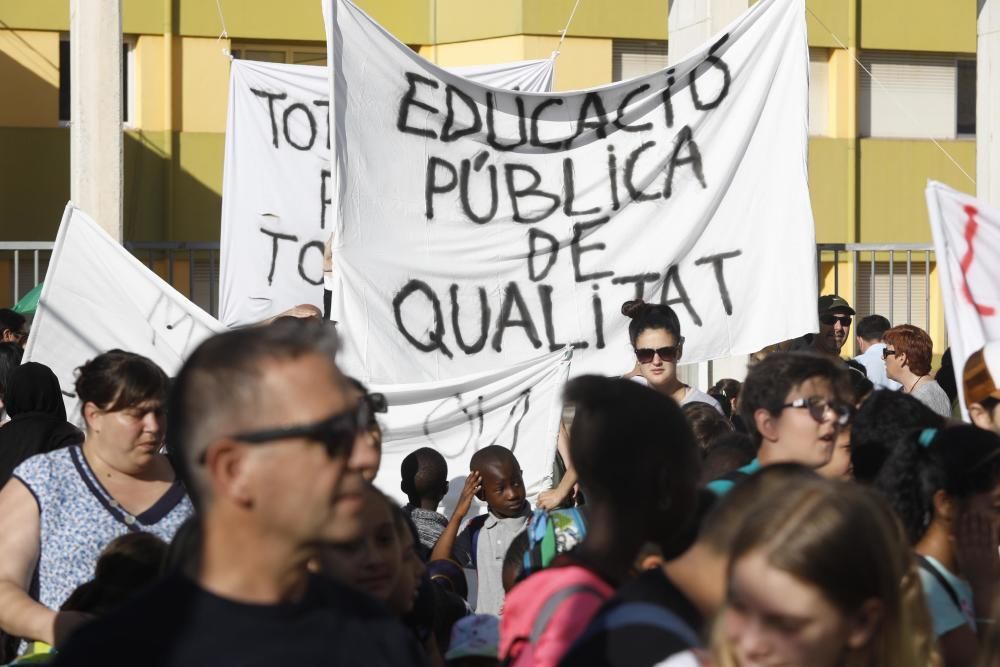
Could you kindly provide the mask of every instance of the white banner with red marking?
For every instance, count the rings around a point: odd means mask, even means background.
[[[926,197],[944,306],[946,324],[963,414],[965,410],[962,374],[967,358],[989,341],[1000,340],[1000,210],[986,205],[975,198],[955,190],[939,182],[930,181],[926,189]]]
[[[815,238],[806,172],[808,79],[808,52],[803,0],[762,0],[689,58],[664,71],[589,90],[543,94],[505,91],[461,79],[417,56],[348,0],[326,0],[332,151],[328,222],[336,227],[331,312],[347,338],[340,360],[350,373],[377,383],[430,381],[490,370],[550,351],[574,348],[573,373],[623,374],[635,365],[620,304],[637,296],[673,306],[682,321],[686,363],[743,354],[817,329]]]

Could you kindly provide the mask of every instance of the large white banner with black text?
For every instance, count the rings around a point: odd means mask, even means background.
[[[576,348],[573,372],[624,373],[633,367],[621,303],[639,296],[677,309],[686,339],[685,362],[745,353],[816,329],[815,237],[806,175],[808,56],[803,0],[763,0],[687,60],[653,74],[591,90],[562,94],[518,93],[477,85],[434,66],[400,43],[348,0],[324,0],[331,81],[334,173],[327,185],[327,224],[336,225],[332,314],[348,335],[342,363],[352,372],[376,381],[422,381],[470,373],[568,347]]]
[[[331,231],[328,108],[328,74],[325,67],[233,60],[231,65],[224,168],[220,274],[220,319],[229,326],[245,325],[261,321],[300,304],[312,304],[322,308],[322,248]],[[454,68],[449,71],[482,84],[513,90],[539,92],[551,90],[554,60],[546,59]]]

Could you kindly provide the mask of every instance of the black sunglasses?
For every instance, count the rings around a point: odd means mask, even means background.
[[[892,350],[888,348],[883,348],[882,353],[882,357],[885,361],[889,356],[893,356],[897,355],[897,350]]]
[[[673,346],[667,346],[654,349],[650,348],[635,348],[636,357],[640,364],[652,363],[654,355],[658,356],[665,363],[675,362],[679,357],[683,341]]]
[[[825,325],[832,325],[838,321],[845,327],[850,327],[852,323],[852,317],[848,315],[841,315],[825,314],[819,316],[819,321]]]
[[[374,413],[387,410],[387,404],[383,394],[368,394],[352,410],[335,414],[323,420],[310,424],[276,428],[237,434],[229,437],[234,440],[249,444],[265,444],[276,441],[293,438],[305,438],[323,443],[330,458],[336,458],[349,455],[356,437],[361,430],[369,429],[376,424]],[[199,463],[205,463],[207,452],[203,452],[199,459]]]
[[[781,405],[782,409],[793,408],[798,408],[807,409],[811,417],[818,423],[822,424],[826,419],[826,412],[828,408],[834,413],[836,424],[843,426],[849,423],[853,412],[852,407],[846,403],[831,401],[817,397],[810,397],[808,398],[800,398],[786,404]]]

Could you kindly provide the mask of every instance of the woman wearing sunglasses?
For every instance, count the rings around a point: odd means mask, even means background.
[[[951,416],[951,402],[944,390],[930,375],[932,350],[932,340],[928,334],[916,326],[904,324],[892,328],[886,331],[883,337],[885,346],[882,352],[885,363],[887,376],[902,385],[902,391],[916,398],[943,417],[947,418]]]
[[[622,314],[630,318],[629,329],[630,340],[636,355],[638,376],[650,387],[660,393],[673,399],[680,405],[695,402],[707,403],[722,413],[721,405],[705,392],[681,382],[677,376],[677,365],[682,356],[684,340],[677,315],[669,306],[647,303],[639,299],[625,302],[622,306]]]

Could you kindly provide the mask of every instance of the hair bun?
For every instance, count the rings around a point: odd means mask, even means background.
[[[643,299],[637,299],[624,302],[622,305],[621,310],[622,314],[629,318],[634,319],[641,316],[649,309],[650,305],[646,303]]]

